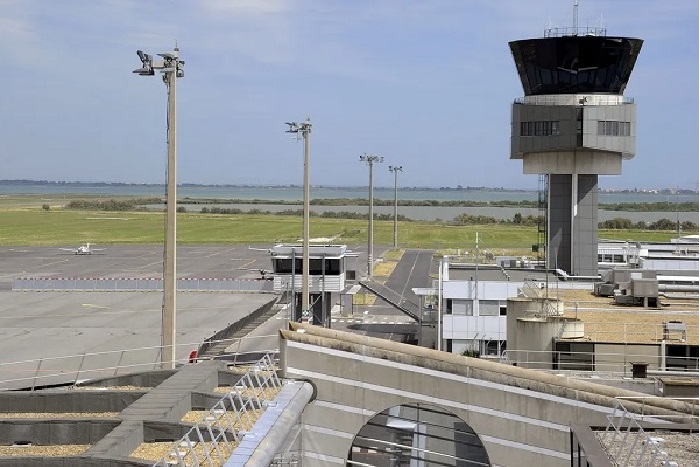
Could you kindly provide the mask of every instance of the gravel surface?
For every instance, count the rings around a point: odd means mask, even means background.
[[[87,391],[149,391],[153,388],[149,387],[143,387],[127,385],[122,386],[112,386],[108,387],[96,386],[75,386],[68,388],[68,390]]]
[[[133,451],[130,457],[156,462],[165,457],[169,460],[177,460],[177,456],[173,456],[169,455],[169,450],[176,443],[172,442],[155,442],[153,443],[142,443],[137,449]],[[219,458],[213,443],[207,442],[195,444],[194,450],[200,465],[209,465],[204,454],[205,449],[210,457],[214,466],[220,466],[224,464],[236,446],[235,442],[230,443],[231,448],[227,449],[224,443],[219,443],[219,450],[224,450],[221,452],[223,459]],[[187,465],[192,465],[193,459],[187,446],[180,445],[179,450],[181,456],[184,457]]]
[[[93,413],[87,412],[39,412],[29,413],[27,412],[19,413],[13,412],[15,413],[0,413],[0,419],[11,419],[15,418],[26,419],[62,419],[85,418],[91,419],[114,418],[119,414],[116,412],[97,412]]]
[[[83,454],[91,445],[63,445],[35,446],[31,445],[29,446],[0,446],[0,456],[73,456]]]
[[[577,318],[583,321],[585,326],[585,335],[597,340],[612,342],[643,343],[657,343],[663,338],[663,323],[670,321],[682,321],[686,324],[687,344],[699,344],[699,331],[698,300],[694,301],[691,306],[686,306],[681,310],[674,306],[667,308],[654,308],[632,307],[614,305],[612,297],[597,297],[587,290],[563,290],[557,291],[550,288],[550,297],[558,297],[563,301],[566,310],[563,316],[571,318]],[[677,333],[670,338],[677,338],[681,335]],[[683,310],[694,310],[691,312],[683,312]]]
[[[698,447],[699,440],[698,433],[684,433],[652,432],[646,434],[652,438],[659,438],[663,440],[659,444],[662,450],[668,454],[669,460],[676,461],[681,467],[699,467],[698,454]],[[632,433],[628,436],[627,441],[623,443],[621,434],[616,436],[614,432],[595,432],[613,464],[617,467],[624,467],[629,464],[624,462],[632,446],[636,433]],[[634,465],[662,465],[658,462],[649,464],[652,459],[651,449],[649,447],[639,463]],[[634,450],[631,459],[637,459],[645,446],[638,443]],[[612,454],[618,451],[622,449],[621,453],[616,457]]]
[[[231,392],[236,393],[240,393],[244,399],[252,398],[255,396],[262,398],[266,400],[274,400],[279,392],[279,389],[275,388],[252,388],[241,389],[234,386],[221,386],[213,389],[215,393],[227,393]]]
[[[206,425],[204,418],[212,415],[210,411],[190,411],[185,414],[181,420],[181,422],[186,422]],[[247,412],[252,419],[253,423],[259,419],[263,412],[263,410],[257,409],[248,409]],[[247,430],[253,427],[251,426],[241,426],[232,414],[234,429],[239,430]],[[224,414],[218,415],[218,420],[225,426],[228,422]],[[248,418],[242,415],[242,419],[243,423],[247,423]]]

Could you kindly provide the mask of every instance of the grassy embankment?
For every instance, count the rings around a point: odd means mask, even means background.
[[[71,210],[63,209],[67,198],[49,198],[38,195],[34,197],[20,196],[7,196],[0,198],[0,246],[59,246],[90,242],[102,244],[155,244],[164,241],[164,214],[153,212],[114,212]],[[294,216],[241,214],[237,215],[223,215],[192,213],[178,213],[178,243],[185,244],[263,244],[298,241],[302,230],[302,218]],[[399,223],[399,242],[403,248],[471,249],[474,245],[475,233],[479,232],[481,249],[490,249],[494,254],[526,254],[537,240],[536,228],[529,226],[503,225],[481,225],[454,226],[443,223],[411,221]],[[367,236],[367,220],[312,218],[311,223],[311,238],[333,238],[335,243],[365,244]],[[675,231],[633,230],[599,230],[599,237],[607,239],[665,241],[675,236]],[[374,239],[376,245],[391,245],[393,241],[393,221],[374,221]],[[42,209],[43,204],[49,204],[49,210]],[[70,200],[84,197],[70,195]],[[83,198],[96,198],[89,195]]]

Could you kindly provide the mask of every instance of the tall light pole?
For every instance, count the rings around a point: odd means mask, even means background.
[[[372,278],[373,274],[373,218],[373,167],[374,163],[383,163],[383,157],[365,154],[360,157],[360,161],[365,162],[369,167],[369,195],[368,244],[368,278]]]
[[[398,210],[397,208],[398,204],[397,199],[398,201],[398,192],[397,188],[398,172],[402,172],[402,166],[389,166],[389,171],[393,172],[395,180],[394,189],[394,222],[394,242],[393,246],[395,250],[398,246],[397,221],[397,216]]]
[[[306,121],[300,124],[293,122],[285,123],[289,126],[288,133],[301,134],[304,140],[304,194],[303,217],[303,243],[302,286],[302,317],[305,313],[310,317],[312,316],[309,309],[309,217],[310,205],[309,180],[309,140],[311,129],[311,124],[310,119],[307,115]],[[294,263],[291,268],[296,268]]]
[[[164,248],[165,252],[164,279],[164,297],[162,310],[161,355],[161,368],[166,369],[174,369],[176,362],[176,274],[176,211],[177,205],[176,186],[176,140],[177,136],[176,125],[176,87],[177,79],[184,76],[184,61],[179,59],[179,50],[176,45],[174,51],[157,54],[163,59],[154,61],[152,56],[137,49],[137,54],[142,62],[142,67],[132,72],[144,76],[155,76],[155,70],[160,70],[168,91],[167,135],[168,159],[167,202],[166,219],[167,224]]]

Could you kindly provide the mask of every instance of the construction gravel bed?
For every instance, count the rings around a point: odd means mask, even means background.
[[[137,386],[125,385],[123,386],[110,386],[106,387],[100,386],[74,386],[67,389],[67,390],[86,391],[146,391],[150,391],[153,387],[143,387]]]
[[[233,413],[229,414],[233,422],[233,428],[236,430],[249,430],[255,422],[259,419],[263,412],[261,409],[247,409],[248,418],[243,414],[241,414],[241,418],[244,425],[248,423],[249,417],[252,424],[249,426],[241,426]],[[194,424],[206,425],[205,418],[213,415],[210,411],[189,411],[182,417],[181,422],[196,423]],[[228,420],[224,414],[220,412],[217,416],[218,421],[225,426],[228,422]]]
[[[550,288],[550,297],[557,297],[564,302],[565,311],[564,316],[568,318],[577,318],[583,322],[585,327],[585,336],[598,341],[636,343],[658,343],[663,337],[663,323],[671,321],[683,321],[687,327],[686,344],[699,344],[699,320],[697,312],[698,300],[694,301],[693,305],[680,310],[675,307],[650,308],[621,306],[613,304],[612,297],[598,297],[586,290],[565,290],[555,291]],[[670,340],[681,337],[673,335]],[[687,313],[682,311],[694,311]]]
[[[243,389],[233,386],[222,386],[214,388],[214,392],[219,393],[240,393],[241,397],[245,399],[251,399],[256,396],[266,400],[274,400],[277,396],[280,390],[277,388],[247,388]]]
[[[699,467],[698,457],[699,453],[698,446],[699,440],[698,433],[665,433],[653,432],[648,434],[650,438],[659,438],[663,440],[659,445],[661,449],[668,454],[669,460],[676,461],[678,466],[687,467]],[[611,462],[617,467],[625,467],[629,464],[623,463],[632,447],[635,432],[631,433],[623,448],[622,435],[616,435],[612,432],[594,432],[606,451]],[[660,464],[651,464],[652,457],[650,448],[648,448],[641,462],[634,465],[662,465]],[[631,459],[637,459],[645,446],[640,443],[634,448]],[[612,454],[622,448],[621,454],[616,457]]]
[[[237,375],[241,375],[242,376],[248,373],[255,373],[259,375],[263,375],[268,376],[272,371],[276,371],[279,369],[274,366],[269,370],[260,370],[256,371],[256,365],[233,365],[228,367],[228,371]]]
[[[156,462],[164,458],[168,460],[176,461],[178,456],[170,454],[170,449],[174,447],[175,443],[179,443],[178,449],[180,456],[184,458],[187,465],[193,465],[194,460],[189,450],[188,446],[179,441],[175,442],[163,442],[143,443],[132,452],[130,457]],[[194,449],[199,465],[209,465],[206,459],[205,450],[206,450],[214,466],[222,466],[230,456],[238,443],[231,442],[228,448],[225,443],[219,443],[219,449],[224,459],[220,459],[213,443],[209,442],[195,444]]]
[[[83,454],[91,445],[48,445],[44,446],[28,445],[23,445],[21,446],[0,446],[0,456],[15,456],[19,457],[30,456],[45,456],[49,457],[62,456],[74,456]]]
[[[92,413],[88,412],[35,412],[31,413],[25,412],[19,413],[16,412],[12,413],[0,413],[0,419],[73,419],[77,418],[96,419],[114,418],[119,414],[116,412],[96,412]]]

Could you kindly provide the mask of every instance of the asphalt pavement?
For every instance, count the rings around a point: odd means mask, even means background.
[[[163,258],[162,247],[154,245],[118,246],[98,245],[105,250],[88,255],[78,255],[53,247],[0,247],[0,381],[17,378],[30,378],[35,375],[80,371],[159,360],[156,348],[161,342],[162,292],[11,291],[13,277],[83,277],[87,278],[118,277],[145,278],[162,276]],[[179,292],[177,296],[177,359],[184,359],[203,341],[273,299],[275,295],[213,292]],[[209,278],[257,278],[259,269],[271,269],[268,246],[214,246],[178,246],[178,277]],[[378,300],[375,305],[358,309],[352,320],[333,315],[332,327],[379,337],[401,339],[417,327],[410,319],[391,306]],[[410,288],[429,286],[430,251],[408,250],[387,282],[407,300],[416,300]],[[288,313],[282,311],[252,332],[241,345],[241,351],[277,348],[277,330],[285,326]],[[349,257],[347,268],[358,270],[358,276],[366,274],[366,246],[351,248],[357,256]],[[379,257],[386,249],[375,246],[375,254]],[[124,353],[124,349],[141,349]],[[134,366],[133,370],[146,369]],[[2,382],[0,387],[10,387]]]

